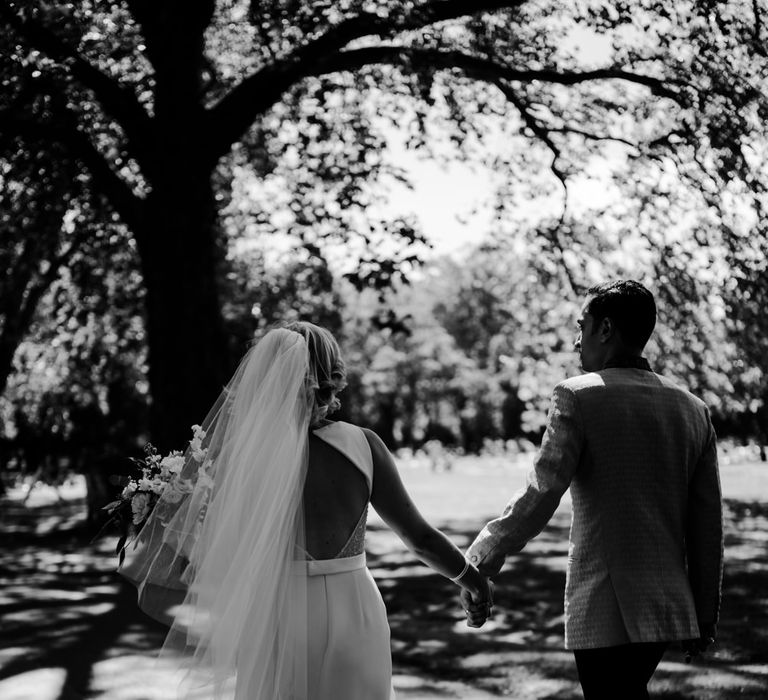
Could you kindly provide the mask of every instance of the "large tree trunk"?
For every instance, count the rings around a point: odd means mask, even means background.
[[[146,289],[147,332],[149,352],[149,377],[152,397],[150,424],[153,442],[161,449],[178,448],[191,437],[190,426],[201,422],[226,381],[227,357],[216,272],[217,258],[215,227],[215,211],[210,182],[205,173],[197,173],[196,177],[180,169],[177,179],[165,188],[154,191],[148,204],[148,221],[142,237],[141,256]]]
[[[216,164],[210,157],[206,142],[211,137],[205,119],[205,111],[201,102],[204,31],[210,20],[215,4],[210,0],[190,5],[179,0],[173,3],[178,12],[157,12],[149,5],[142,5],[142,19],[155,72],[155,138],[153,162],[148,173],[151,186],[137,238],[145,282],[151,394],[152,398],[150,417],[152,439],[160,449],[179,448],[191,437],[190,425],[201,422],[226,380],[227,356],[217,279],[217,220],[211,177]]]

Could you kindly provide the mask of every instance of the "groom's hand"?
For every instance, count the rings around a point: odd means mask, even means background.
[[[492,591],[493,585],[490,580],[484,578],[484,588],[476,593],[472,593],[465,589],[461,589],[460,596],[462,606],[466,614],[468,626],[478,628],[482,626],[490,615],[492,611],[493,599],[493,595]]]
[[[708,637],[701,637],[703,638],[685,640],[682,642],[682,646],[684,653],[684,659],[686,663],[689,663],[707,650],[709,646],[714,643],[714,638]]]
[[[482,562],[478,565],[478,569],[483,576],[490,577],[497,575],[501,570],[505,562],[505,556],[502,552],[497,554],[485,557]]]
[[[716,626],[713,624],[709,625],[700,625],[701,638],[684,640],[682,643],[686,663],[690,663],[694,659],[704,652],[715,642],[716,630]]]

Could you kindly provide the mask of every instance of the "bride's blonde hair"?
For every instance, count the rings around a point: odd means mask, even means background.
[[[336,395],[346,386],[346,369],[338,343],[330,331],[309,322],[297,321],[284,325],[285,329],[298,333],[304,338],[308,348],[309,367],[307,373],[307,388],[311,403],[310,426],[316,424],[340,408],[341,404]]]

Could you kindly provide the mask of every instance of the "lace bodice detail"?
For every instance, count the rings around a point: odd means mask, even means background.
[[[358,523],[344,547],[335,558],[343,558],[355,556],[363,553],[365,548],[365,537],[367,522],[368,507],[367,504]]]
[[[366,505],[356,526],[352,533],[343,547],[336,556],[331,559],[339,559],[352,557],[364,553],[365,549],[365,536],[367,524],[368,505]],[[300,559],[304,559],[308,561],[317,561],[312,555],[302,549]]]

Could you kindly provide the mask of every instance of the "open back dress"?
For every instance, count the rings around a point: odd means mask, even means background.
[[[308,677],[309,697],[313,700],[389,700],[393,698],[390,635],[385,606],[380,593],[366,565],[365,536],[368,506],[373,484],[373,458],[367,438],[362,428],[340,421],[327,424],[313,430],[314,436],[338,452],[348,464],[350,471],[349,477],[354,478],[354,470],[361,472],[367,485],[368,498],[357,522],[343,547],[331,558],[315,559],[307,552],[305,561],[297,562],[297,566],[306,566],[308,577]],[[322,461],[311,460],[311,469],[323,469]]]

